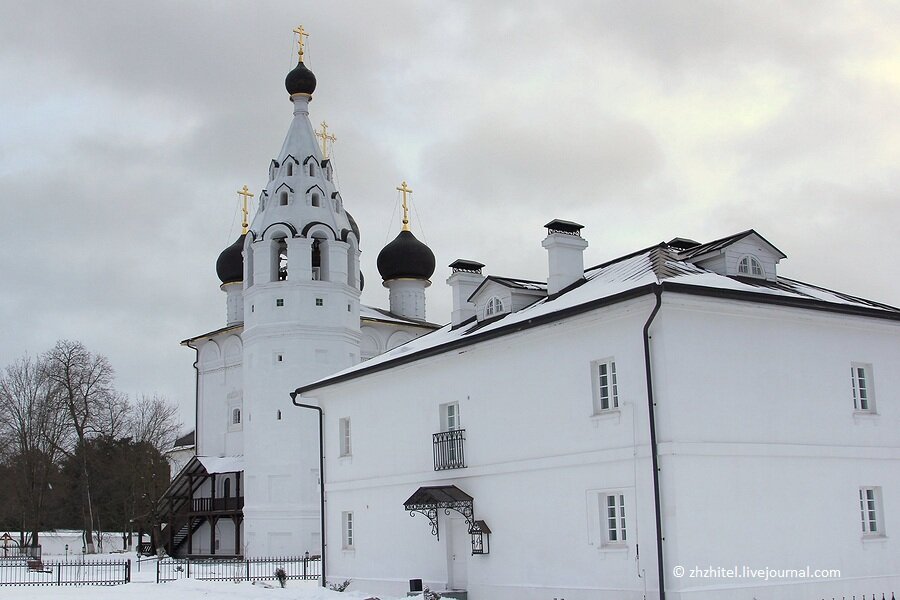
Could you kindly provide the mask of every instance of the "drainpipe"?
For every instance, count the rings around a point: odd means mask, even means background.
[[[326,587],[326,542],[325,519],[324,469],[324,455],[323,412],[321,407],[308,404],[299,403],[297,400],[298,392],[294,391],[289,394],[293,404],[298,407],[314,410],[318,412],[319,424],[319,443],[320,505],[321,567],[321,584],[323,588]]]
[[[653,290],[656,298],[656,303],[643,328],[643,341],[648,404],[650,440],[654,491],[655,517],[655,523],[657,539],[657,553],[659,588],[659,600],[665,600],[665,571],[663,561],[663,541],[661,521],[661,509],[657,442],[655,418],[655,405],[653,397],[653,393],[649,329],[661,306],[661,299],[662,289],[661,285],[656,285]]]

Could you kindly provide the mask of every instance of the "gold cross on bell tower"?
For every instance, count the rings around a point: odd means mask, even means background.
[[[407,194],[411,194],[413,190],[409,188],[406,181],[403,181],[400,187],[395,188],[402,193],[403,222],[402,229],[404,231],[410,231],[408,214],[409,210],[407,200]]]
[[[327,130],[328,126],[324,120],[321,124],[321,131],[316,131],[315,136],[321,139],[322,147],[322,151],[323,159],[328,159],[328,148],[327,144],[330,140],[332,143],[336,141],[336,136],[333,134],[328,134]]]
[[[308,34],[301,24],[299,27],[293,29],[292,31],[298,35],[299,50],[298,51],[299,58],[299,62],[303,63],[304,53],[304,36],[308,38]]]
[[[248,199],[254,197],[254,194],[249,191],[248,186],[244,185],[242,189],[237,192],[238,195],[242,196],[242,213],[243,217],[242,222],[242,235],[247,233],[249,224],[248,221]]]

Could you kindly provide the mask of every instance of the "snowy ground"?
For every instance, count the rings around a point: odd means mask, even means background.
[[[339,593],[323,589],[316,582],[302,581],[288,581],[285,589],[278,588],[277,582],[267,582],[263,585],[246,582],[209,582],[186,579],[160,584],[155,584],[156,568],[155,559],[145,559],[138,563],[135,553],[123,553],[121,535],[112,534],[104,544],[104,549],[114,551],[85,557],[89,561],[112,560],[121,561],[127,559],[132,560],[132,584],[111,586],[0,586],[0,596],[5,600],[47,600],[56,598],[70,600],[121,600],[123,596],[131,600],[184,600],[357,600],[372,598],[372,594],[355,591]],[[41,533],[43,561],[48,562],[65,560],[65,545],[69,545],[68,556],[70,561],[81,560],[81,533],[73,530]],[[407,600],[403,597],[381,597],[381,600]]]

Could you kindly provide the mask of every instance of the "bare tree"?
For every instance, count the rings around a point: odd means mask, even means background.
[[[108,406],[115,393],[112,386],[114,372],[105,356],[92,354],[78,341],[60,340],[47,354],[48,374],[67,419],[73,438],[73,451],[81,457],[86,553],[95,554],[94,535],[94,515],[90,481],[92,475],[89,465],[86,443],[89,438],[100,433],[102,429],[104,406]]]
[[[129,403],[127,395],[112,391],[98,399],[92,428],[94,434],[112,439],[118,439],[130,436],[130,425],[132,408]]]
[[[38,545],[45,495],[49,485],[49,478],[59,454],[59,449],[65,434],[66,423],[58,408],[57,397],[44,360],[25,356],[5,369],[0,378],[0,431],[9,445],[6,449],[10,463],[15,468],[16,480],[13,484],[22,513],[23,539],[26,528],[30,534],[30,540],[22,540],[30,545]]]
[[[169,450],[179,434],[182,426],[178,418],[178,410],[176,405],[162,396],[155,395],[141,395],[131,407],[131,416],[130,429],[132,439],[136,442],[145,442],[150,444],[161,454]]]

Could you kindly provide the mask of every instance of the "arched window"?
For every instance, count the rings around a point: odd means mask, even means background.
[[[308,166],[309,177],[310,176],[311,177],[315,176],[315,164],[311,161]]]
[[[232,425],[237,425],[241,423],[241,410],[238,406],[232,409],[231,417],[231,421]]]
[[[288,254],[286,238],[282,237],[274,238],[272,250],[272,261],[273,281],[284,281],[288,279]]]
[[[759,260],[754,256],[750,255],[746,255],[739,261],[738,268],[738,273],[742,275],[747,275],[753,277],[765,277],[765,272]]]
[[[223,498],[231,498],[231,477],[224,479],[223,490]]]
[[[288,192],[283,190],[280,194],[279,200],[279,204],[282,206],[286,206],[288,203]]]
[[[314,237],[311,247],[312,280],[322,280],[321,271],[321,264],[322,260],[321,243],[320,239]]]
[[[293,162],[289,160],[287,164],[287,168],[286,172],[287,176],[292,176],[293,174]]]
[[[503,304],[502,300],[498,297],[492,297],[488,302],[486,306],[485,312],[485,316],[490,316],[501,313],[503,310]]]

